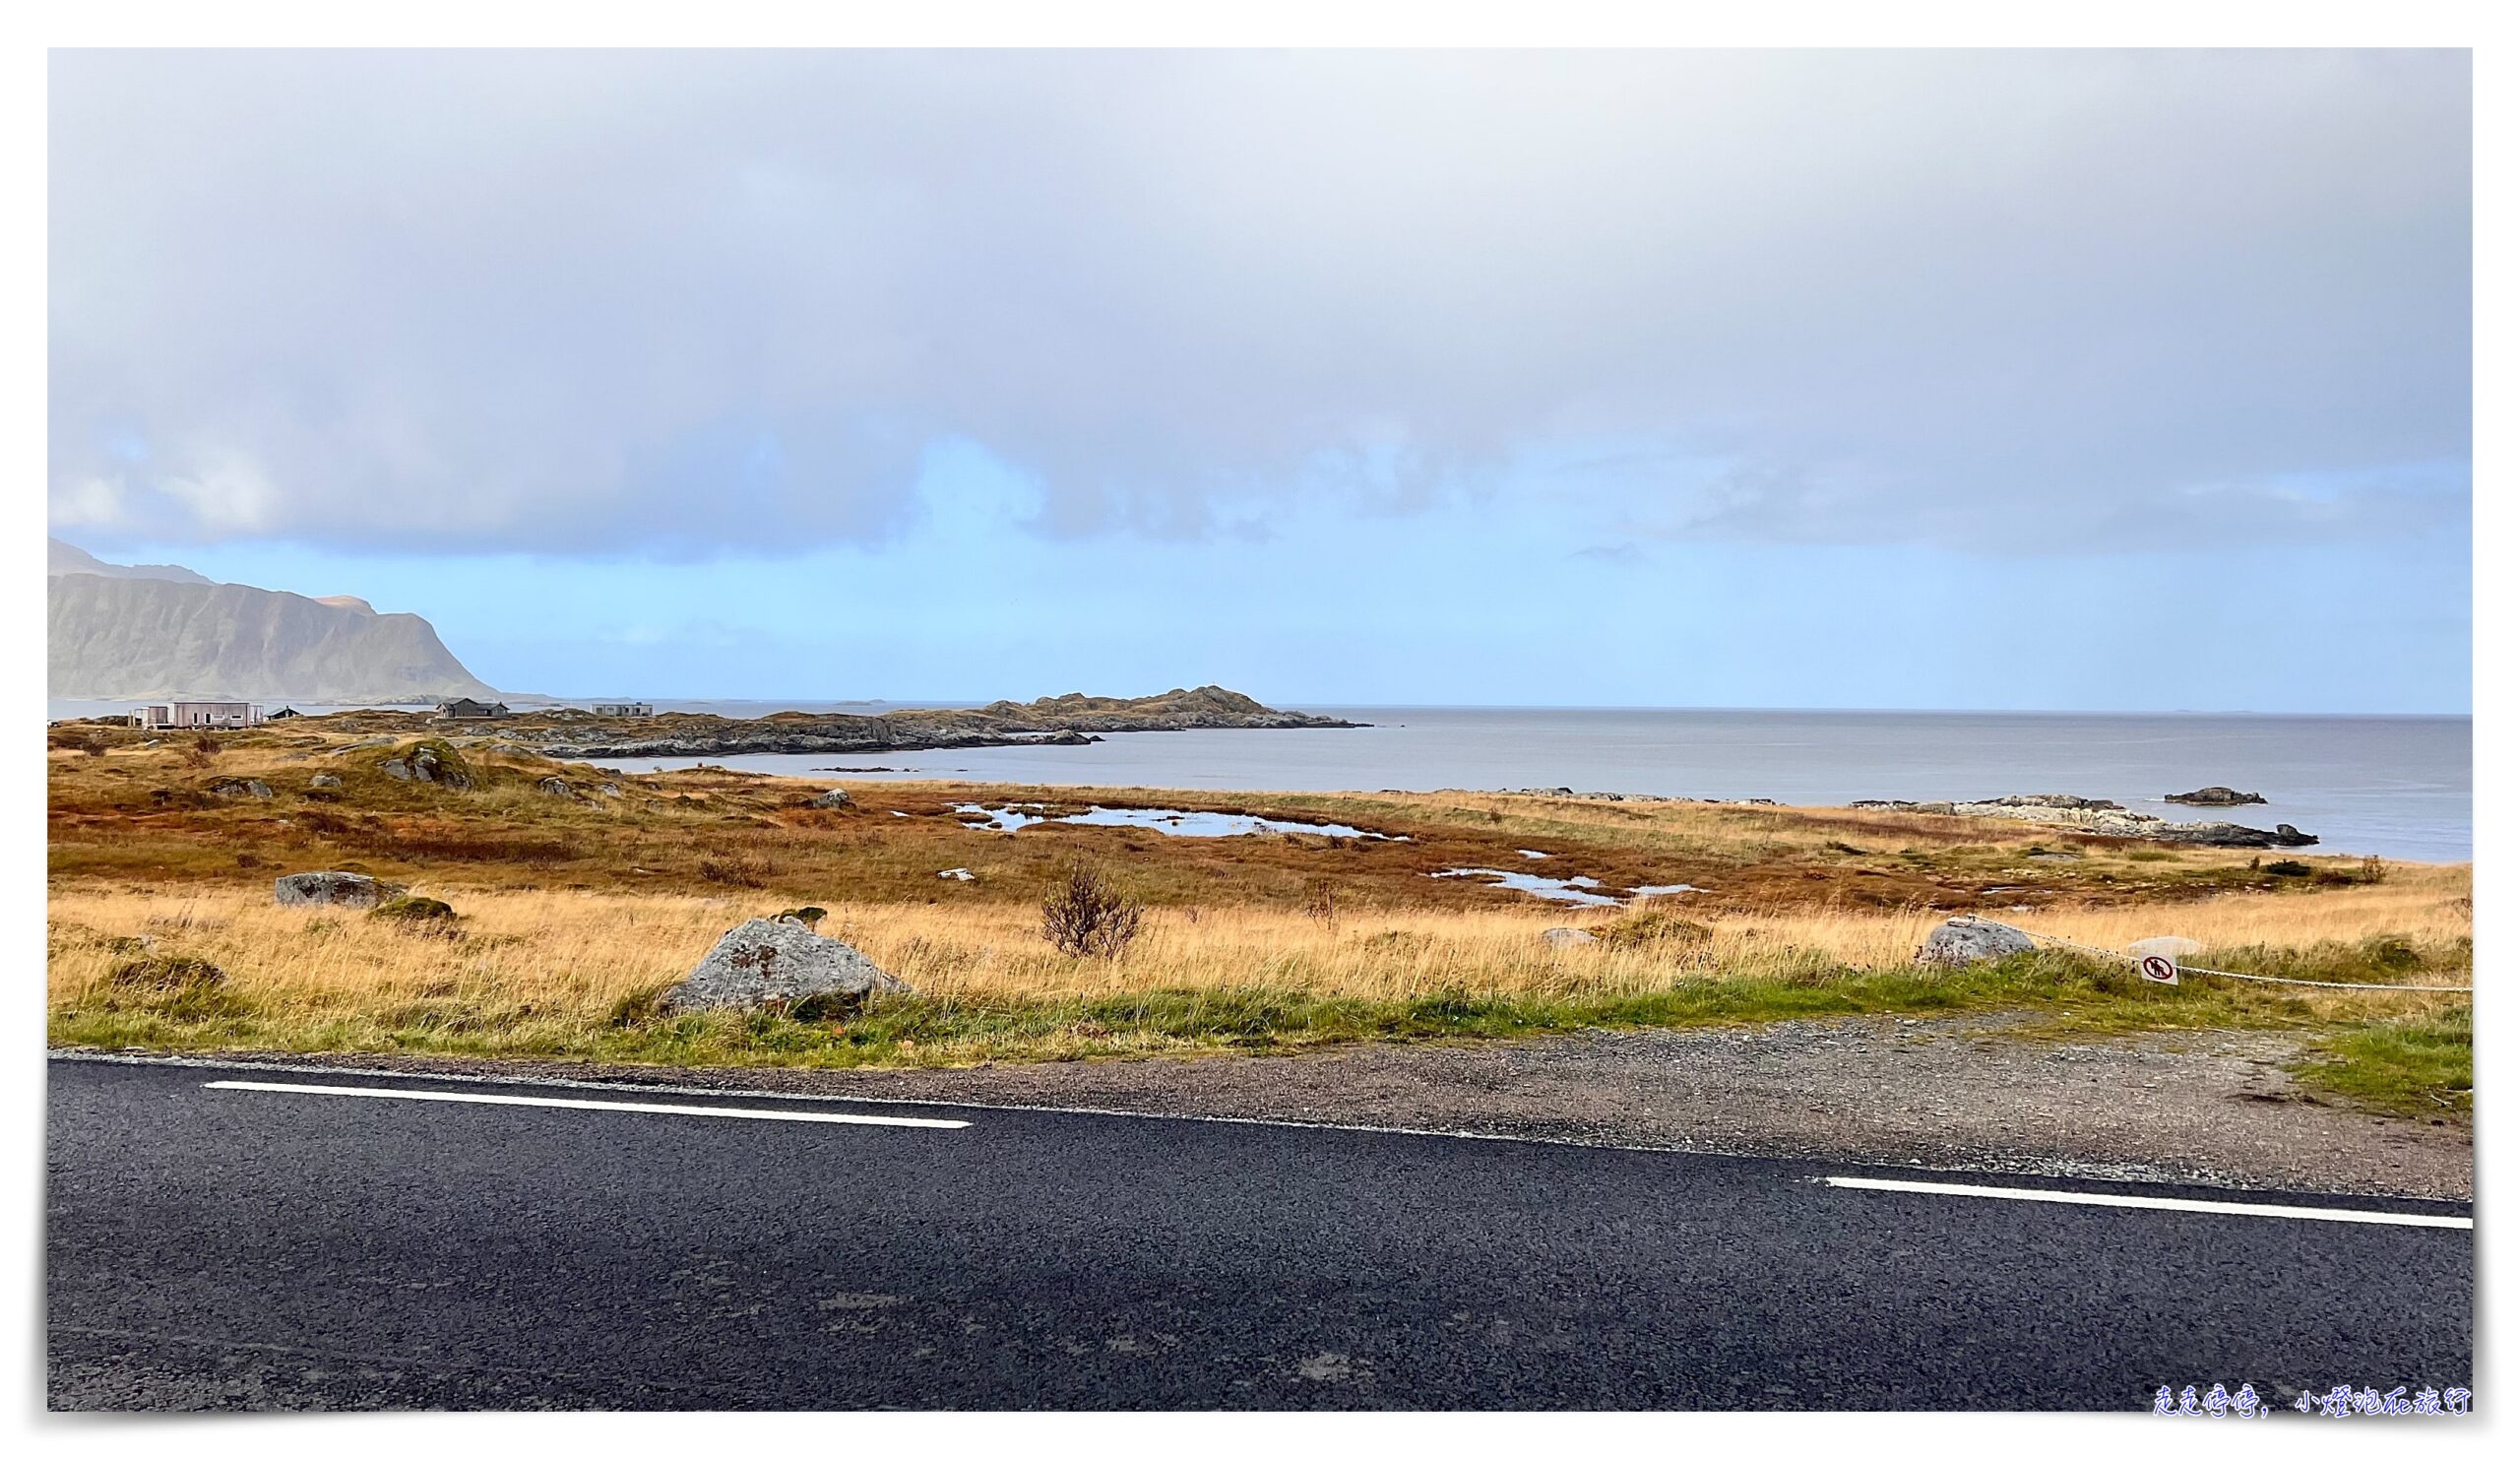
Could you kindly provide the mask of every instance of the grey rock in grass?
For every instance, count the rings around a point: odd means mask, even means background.
[[[327,870],[285,874],[275,880],[275,903],[284,906],[314,906],[319,905],[369,908],[409,893],[407,887],[358,873]]]
[[[443,786],[456,789],[470,789],[472,783],[471,777],[461,761],[442,754],[430,744],[415,744],[402,755],[385,760],[380,767],[388,775],[396,779]]]
[[[605,781],[596,787],[597,793],[609,798],[620,798],[624,793],[619,786]]]
[[[2029,936],[2011,927],[1954,918],[1934,929],[1915,958],[1920,966],[1959,968],[2036,950],[2037,944]]]
[[[827,809],[847,808],[853,804],[853,799],[846,790],[834,789],[813,796],[808,803],[810,808]]]
[[[938,878],[970,883],[976,879],[975,874],[967,868],[957,867],[937,872]]]
[[[2128,944],[2126,951],[2138,957],[2161,956],[2175,959],[2194,955],[2205,951],[2205,945],[2194,939],[2174,935],[2165,935],[2146,938]]]
[[[1588,929],[1569,927],[1553,927],[1544,930],[1541,935],[1544,941],[1552,948],[1564,949],[1593,945],[1600,939]]]
[[[575,791],[564,778],[557,776],[549,776],[537,781],[537,790],[546,794],[567,798],[577,798]]]
[[[228,778],[214,782],[209,788],[212,793],[233,797],[250,797],[260,799],[271,799],[274,793],[268,785],[258,780]]]
[[[344,783],[340,776],[329,773],[318,773],[309,779],[309,788],[315,790],[332,790],[341,788]]]
[[[887,974],[849,944],[818,935],[795,921],[754,918],[725,933],[685,980],[666,991],[662,1004],[668,1011],[788,1004],[818,997],[852,999],[912,991],[908,984]]]

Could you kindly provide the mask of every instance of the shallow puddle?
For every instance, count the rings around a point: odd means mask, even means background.
[[[1525,873],[1479,867],[1465,867],[1427,873],[1438,878],[1475,877],[1486,879],[1494,884],[1552,901],[1584,906],[1619,906],[1621,898],[1599,891],[1602,883],[1593,877],[1550,878]]]
[[[1274,833],[1403,842],[1406,836],[1391,836],[1341,824],[1312,824],[1252,815],[1152,808],[1109,808],[1099,806],[1067,816],[1049,816],[1040,803],[1004,805],[993,809],[975,803],[965,803],[952,807],[968,826],[1013,833],[1028,825],[1045,823],[1138,826],[1171,836],[1209,838]]]

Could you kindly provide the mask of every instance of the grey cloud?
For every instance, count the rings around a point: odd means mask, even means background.
[[[1934,539],[1957,521],[2099,524],[2119,538],[2271,520],[2305,538],[2368,530],[2390,499],[2288,500],[2283,480],[2466,462],[2469,419],[2469,68],[2452,53],[84,53],[57,54],[51,83],[51,494],[55,524],[94,540],[270,536],[407,548],[773,553],[898,531],[923,447],[970,438],[1043,481],[1040,532],[1245,533],[1293,482],[1399,511],[1555,448],[1615,441],[1641,453],[1575,476],[1576,508],[1642,529],[1790,539]],[[1658,459],[1750,463],[1726,481]]]

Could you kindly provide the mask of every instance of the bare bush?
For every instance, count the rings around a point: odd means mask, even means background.
[[[1043,936],[1068,956],[1116,959],[1139,933],[1144,907],[1126,897],[1093,868],[1081,864],[1071,868],[1065,880],[1051,891],[1042,904]]]
[[[748,888],[759,888],[765,886],[772,869],[767,859],[735,854],[705,857],[698,864],[698,873],[704,880],[721,885]]]

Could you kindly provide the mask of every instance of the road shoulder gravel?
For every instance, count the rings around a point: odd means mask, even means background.
[[[2188,1031],[2078,1043],[2013,1032],[2014,1017],[1862,1018],[1787,1022],[1749,1028],[1611,1032],[1460,1045],[1358,1046],[1302,1053],[888,1070],[707,1069],[348,1054],[220,1056],[259,1064],[503,1078],[560,1078],[639,1085],[1361,1126],[1938,1169],[2466,1200],[2473,1194],[2474,1147],[2467,1120],[2383,1117],[2310,1094],[2283,1069],[2301,1055],[2299,1037],[2260,1031]]]

